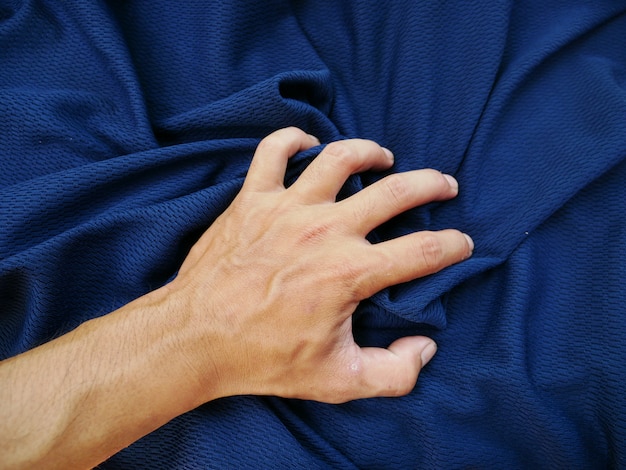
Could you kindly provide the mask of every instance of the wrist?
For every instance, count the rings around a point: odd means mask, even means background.
[[[160,373],[150,379],[160,383],[153,385],[160,388],[165,393],[174,395],[175,401],[179,403],[178,414],[188,411],[209,401],[224,396],[219,375],[218,354],[224,339],[210,314],[209,306],[203,305],[202,314],[198,314],[199,301],[194,301],[194,289],[186,287],[178,279],[138,299],[129,305],[137,314],[145,317],[145,343],[150,353],[145,357],[152,357],[150,368],[158,367]]]

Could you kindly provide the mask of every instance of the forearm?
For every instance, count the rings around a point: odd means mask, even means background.
[[[39,468],[43,464],[47,467],[86,468],[94,465],[175,417],[202,403],[208,395],[194,380],[188,365],[190,361],[180,353],[181,331],[189,331],[178,316],[175,320],[168,316],[169,302],[161,291],[157,291],[132,303],[109,315],[88,322],[63,337],[0,364],[0,451],[0,468]],[[176,328],[167,324],[176,320]]]

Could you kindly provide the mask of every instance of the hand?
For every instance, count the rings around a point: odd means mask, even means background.
[[[364,237],[374,228],[395,215],[421,204],[456,196],[457,181],[431,169],[391,175],[338,203],[336,194],[352,172],[390,168],[393,155],[371,141],[351,140],[329,144],[288,190],[282,185],[289,156],[320,143],[316,139],[292,127],[272,134],[260,143],[240,194],[193,247],[174,281],[110,313],[87,322],[61,337],[0,363],[0,410],[0,467],[90,468],[175,417],[213,399],[234,394],[266,394],[338,403],[362,397],[402,395],[412,390],[420,370],[436,350],[430,338],[404,337],[385,348],[361,348],[354,342],[350,319],[359,302],[387,286],[427,275],[471,255],[472,240],[455,230],[416,233],[372,246]]]
[[[470,256],[473,248],[472,239],[458,231],[421,232],[373,245],[364,237],[381,223],[406,210],[436,200],[452,199],[459,191],[455,179],[430,169],[391,175],[338,203],[336,195],[351,174],[368,170],[383,170],[393,166],[392,153],[369,140],[349,140],[330,143],[287,190],[283,184],[288,157],[320,143],[316,139],[293,127],[274,132],[259,144],[241,192],[191,250],[176,279],[167,287],[171,305],[192,328],[180,350],[187,356],[191,376],[207,378],[201,389],[208,391],[205,400],[236,394],[266,394],[336,403],[364,397],[403,395],[413,389],[420,370],[437,350],[433,341],[423,337],[402,337],[387,348],[360,348],[353,340],[351,317],[360,301],[389,286],[427,275]]]

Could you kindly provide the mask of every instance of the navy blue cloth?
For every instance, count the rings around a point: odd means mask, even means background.
[[[471,234],[477,246],[472,259],[424,279],[387,289],[361,304],[354,319],[355,336],[362,345],[385,345],[406,334],[428,334],[440,347],[411,394],[404,398],[359,400],[338,406],[268,397],[233,397],[212,402],[180,417],[111,458],[101,468],[391,468],[626,468],[626,294],[624,290],[626,239],[626,6],[623,1],[552,0],[441,2],[359,0],[330,2],[268,0],[264,2],[171,1],[0,0],[0,358],[19,354],[170,281],[191,245],[237,194],[257,141],[274,129],[295,124],[325,142],[346,137],[371,138],[395,151],[395,171],[431,167],[456,175],[462,191],[454,201],[427,205],[399,216],[370,235],[374,242],[422,229],[458,228]],[[341,196],[349,195],[382,176],[370,173],[351,178]],[[296,156],[287,177],[294,179],[316,152]]]

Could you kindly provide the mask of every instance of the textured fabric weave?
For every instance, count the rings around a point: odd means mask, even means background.
[[[480,468],[626,468],[626,294],[622,285],[626,274],[626,6],[623,1],[548,0],[451,2],[385,1],[155,1],[0,0],[0,359],[21,353],[170,281],[193,242],[227,206],[239,189],[258,140],[277,128],[296,125],[326,142],[345,137],[371,138],[395,151],[395,171],[432,167],[457,176],[462,191],[454,201],[432,204],[403,214],[370,235],[374,243],[417,230],[456,227],[472,235],[477,247],[472,259],[424,279],[387,289],[360,305],[353,324],[360,344],[385,346],[405,334],[428,334],[439,343],[439,353],[423,372],[415,390],[404,398],[361,400],[338,406],[266,397],[234,397],[210,403],[180,417],[111,458],[101,468],[339,468],[343,469]],[[342,195],[348,195],[381,177],[378,173],[351,177]],[[287,179],[294,179],[314,154],[307,152],[293,159]]]

